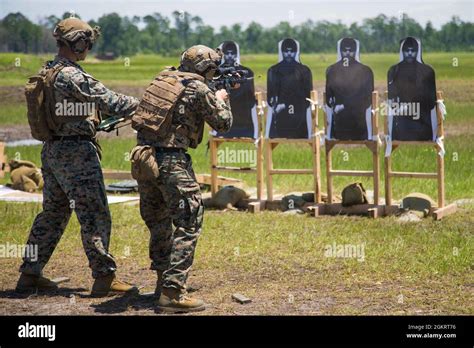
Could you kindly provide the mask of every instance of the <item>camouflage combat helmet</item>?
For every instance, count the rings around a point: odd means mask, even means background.
[[[181,57],[181,62],[180,62],[182,70],[188,72],[197,73],[203,75],[211,69],[217,69],[220,63],[221,59],[221,53],[206,46],[202,45],[195,45],[184,51]]]
[[[77,53],[83,52],[87,47],[91,49],[93,44],[100,35],[100,27],[96,26],[93,29],[88,23],[77,18],[72,17],[63,20],[58,23],[54,29],[53,36],[58,40],[66,43]]]

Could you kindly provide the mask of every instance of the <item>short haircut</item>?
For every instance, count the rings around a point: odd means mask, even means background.
[[[341,50],[344,50],[345,47],[349,47],[354,51],[356,51],[357,45],[355,40],[351,38],[344,38],[341,42]]]
[[[283,40],[281,47],[282,51],[287,51],[285,50],[292,49],[295,53],[297,50],[297,46],[296,41],[290,38],[286,38],[288,39]]]
[[[222,46],[222,50],[224,54],[228,51],[231,50],[233,54],[237,54],[237,47],[235,43],[236,42],[230,41],[225,41]]]
[[[418,48],[418,43],[416,39],[412,37],[408,37],[404,42],[402,48],[402,50],[406,50],[407,47],[413,47],[417,52]]]

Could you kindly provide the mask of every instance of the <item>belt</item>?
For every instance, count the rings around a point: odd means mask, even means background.
[[[155,147],[156,152],[160,152],[169,153],[175,152],[186,153],[186,150],[182,148],[178,148],[172,147],[168,148],[162,147]]]
[[[52,141],[81,141],[79,140],[88,141],[93,141],[92,137],[91,136],[83,135],[65,136],[60,136],[54,135],[56,136],[52,136]]]

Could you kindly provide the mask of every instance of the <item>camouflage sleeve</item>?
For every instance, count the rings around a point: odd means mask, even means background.
[[[107,88],[99,81],[94,78],[90,75],[75,68],[71,67],[64,67],[58,74],[54,84],[55,88],[66,96],[80,100],[82,102],[89,102],[94,103],[98,110],[104,114],[112,116],[129,117],[132,115],[139,103],[137,98],[117,93]]]
[[[229,131],[232,125],[233,118],[229,101],[224,101],[217,99],[215,95],[209,87],[203,83],[199,82],[197,85],[196,93],[197,99],[197,109],[203,113],[204,120],[216,131],[224,133]]]

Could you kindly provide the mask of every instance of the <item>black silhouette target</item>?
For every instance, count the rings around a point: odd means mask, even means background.
[[[337,42],[337,62],[329,67],[326,72],[326,93],[325,108],[328,121],[328,128],[326,132],[328,138],[340,140],[364,140],[372,138],[371,119],[371,113],[372,93],[374,89],[374,78],[372,70],[367,66],[360,62],[360,48],[359,41],[351,38],[343,38]]]
[[[389,69],[388,74],[388,97],[389,127],[391,139],[405,141],[435,141],[437,132],[436,99],[436,87],[434,70],[422,61],[422,50],[421,41],[413,37],[407,37],[400,42],[400,62]]]
[[[228,133],[213,133],[215,135],[227,138],[240,137],[253,138],[257,138],[258,128],[255,94],[254,80],[250,79],[240,84],[239,88],[230,90],[230,101],[233,118],[232,126]],[[239,45],[233,41],[224,41],[219,47],[223,53],[221,66],[226,67],[233,66],[240,70],[246,70],[249,72],[248,77],[253,77],[254,73],[251,69],[240,64],[240,54]]]
[[[273,138],[282,138],[305,139],[311,137],[311,116],[310,103],[305,99],[310,97],[310,93],[312,89],[312,75],[310,69],[300,62],[300,47],[298,41],[288,38],[279,42],[278,46],[279,54],[279,62],[268,70],[267,79],[267,101],[269,106],[266,130],[266,137]]]

